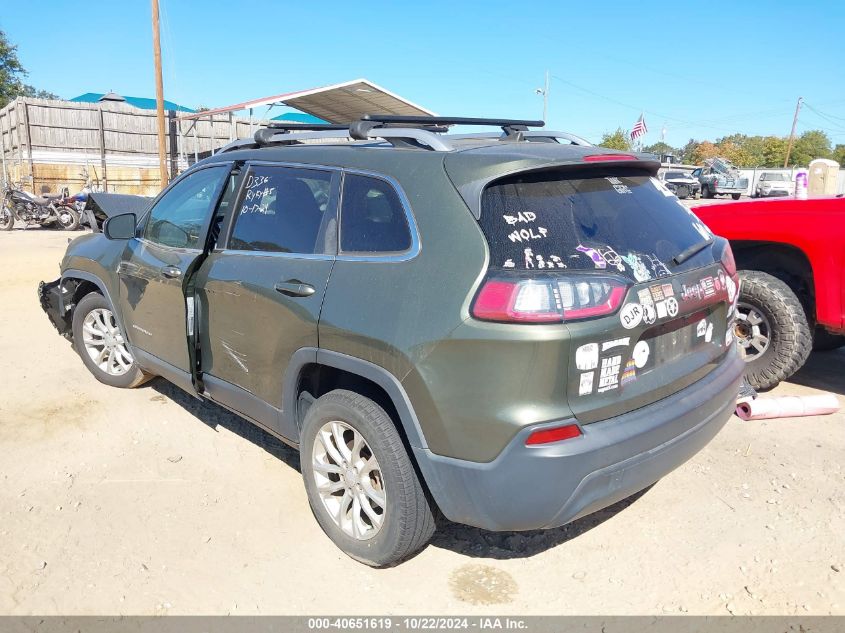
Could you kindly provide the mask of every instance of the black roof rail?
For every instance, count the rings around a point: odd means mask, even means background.
[[[545,122],[540,120],[503,119],[491,118],[461,117],[421,116],[364,114],[362,120],[386,124],[425,125],[441,126],[458,125],[505,127],[516,128],[543,127]]]
[[[280,121],[278,122],[270,122],[266,127],[276,130],[285,131],[303,131],[344,130],[348,129],[349,124],[311,123],[289,123]]]

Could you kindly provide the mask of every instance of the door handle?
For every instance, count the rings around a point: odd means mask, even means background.
[[[293,297],[307,297],[313,295],[315,292],[315,288],[309,284],[307,284],[295,279],[291,279],[283,282],[278,282],[274,285],[274,289],[278,292],[285,295]]]
[[[163,276],[169,278],[179,278],[182,274],[182,270],[175,266],[166,266],[160,269],[160,271]]]

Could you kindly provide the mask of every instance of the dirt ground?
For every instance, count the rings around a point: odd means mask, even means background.
[[[845,486],[842,457],[845,452],[845,412],[824,417],[743,423],[734,417],[705,450],[640,496],[564,528],[544,532],[495,534],[455,525],[447,525],[424,552],[396,568],[374,571],[342,555],[320,531],[308,508],[294,451],[216,406],[201,403],[158,380],[132,391],[113,389],[96,382],[64,339],[59,337],[37,305],[36,282],[56,278],[69,233],[35,229],[0,233],[0,614],[626,614],[845,614]],[[845,350],[813,356],[805,370],[775,393],[800,394],[832,389],[845,401]]]

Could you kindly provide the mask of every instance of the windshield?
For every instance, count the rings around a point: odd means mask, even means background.
[[[761,178],[762,180],[775,181],[786,181],[787,179],[784,174],[774,173],[764,174]]]
[[[574,172],[549,172],[519,175],[495,182],[483,192],[480,224],[490,246],[490,269],[565,269],[604,270],[625,275],[639,282],[664,276],[704,263],[705,251],[675,268],[670,267],[672,258],[691,246],[713,236],[658,180],[637,171],[590,170]]]
[[[668,172],[664,175],[666,179],[672,179],[687,178],[688,174],[678,171],[674,171],[672,172]]]

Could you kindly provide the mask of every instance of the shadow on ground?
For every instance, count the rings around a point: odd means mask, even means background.
[[[300,468],[298,451],[256,425],[230,412],[221,406],[206,400],[200,400],[191,396],[181,389],[161,378],[156,378],[149,383],[150,388],[180,406],[204,424],[216,432],[218,427],[222,427],[263,449],[289,466],[298,471]]]
[[[534,556],[572,540],[600,525],[628,507],[649,491],[650,487],[604,509],[558,528],[515,532],[493,532],[455,523],[442,519],[438,526],[438,530],[431,542],[433,546],[452,551],[466,556],[499,560],[526,558]]]
[[[788,382],[825,391],[831,392],[841,395],[845,395],[845,348],[833,351],[812,353],[805,366],[790,378]]]
[[[431,545],[448,550],[467,556],[500,560],[531,557],[580,536],[611,518],[639,499],[648,488],[607,508],[562,527],[546,530],[537,530],[521,532],[491,532],[441,519]],[[297,451],[269,433],[212,402],[196,399],[179,388],[160,378],[156,378],[148,384],[153,391],[177,404],[212,430],[222,427],[265,450],[300,473],[299,455]]]

